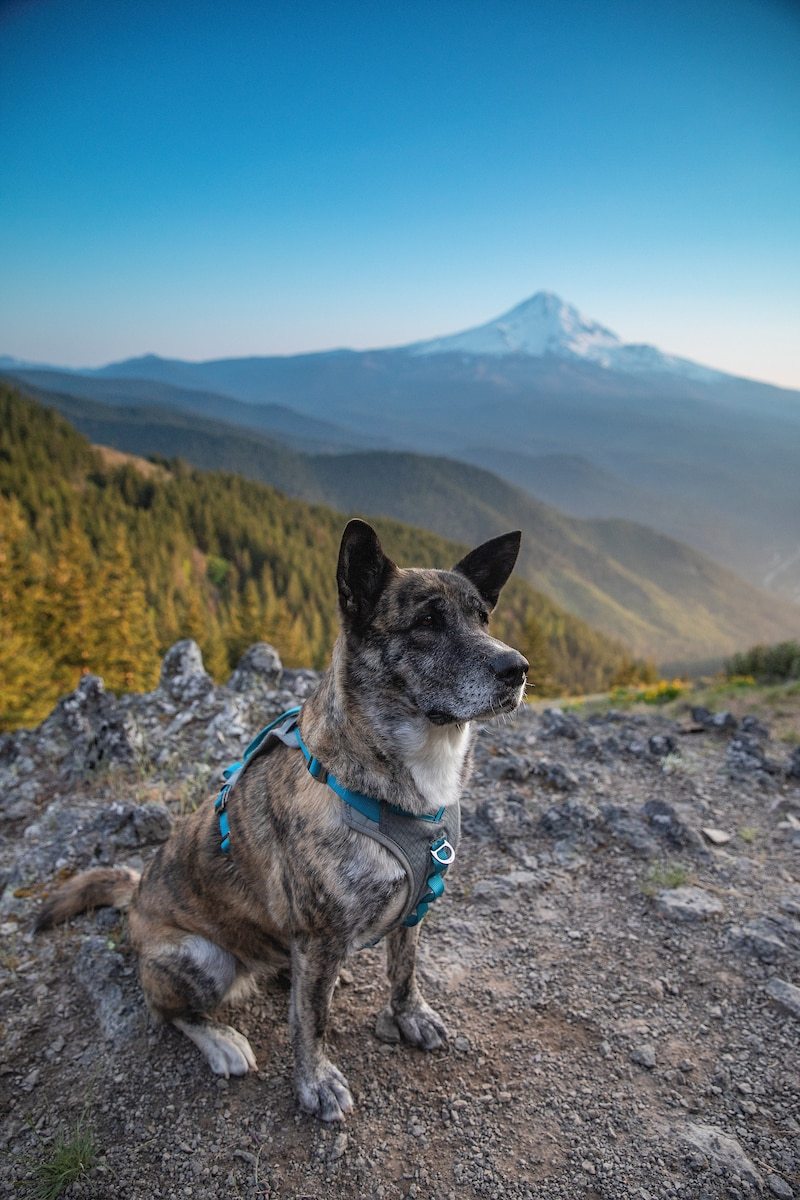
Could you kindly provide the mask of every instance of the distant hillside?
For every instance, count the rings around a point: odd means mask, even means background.
[[[382,513],[463,542],[477,541],[517,525],[526,532],[519,570],[532,585],[546,593],[559,605],[632,648],[632,652],[677,668],[718,659],[755,640],[775,641],[795,633],[800,613],[793,605],[754,588],[689,547],[634,522],[575,520],[533,499],[529,494],[482,469],[447,459],[408,454],[303,455],[280,444],[215,423],[151,410],[120,409],[52,395],[48,400],[69,416],[88,437],[139,454],[178,455],[201,467],[218,467],[271,483],[292,495],[326,503],[344,511]]]
[[[283,443],[314,451],[337,450],[379,446],[377,440],[276,403],[244,403],[231,396],[197,388],[186,388],[147,378],[112,378],[39,368],[14,367],[3,372],[11,382],[22,386],[29,394],[45,396],[52,393],[123,407],[131,405],[191,414],[280,438]]]
[[[483,454],[479,462],[548,502],[561,504],[577,455],[599,473],[580,477],[585,506],[569,506],[575,515],[616,516],[641,520],[711,556],[752,583],[800,601],[800,481],[800,393],[713,371],[646,347],[624,346],[602,325],[584,319],[556,297],[540,296],[487,326],[416,347],[188,362],[149,355],[85,373],[85,378],[117,390],[122,379],[156,381],[174,388],[229,396],[251,407],[279,405],[315,420],[324,420],[344,433],[330,438],[324,449],[341,447],[345,436],[355,448],[400,449],[472,459],[477,446]],[[565,468],[562,480],[549,489],[533,470],[492,457],[497,454],[557,457]],[[252,412],[232,408],[228,414],[205,410],[203,414],[252,427]],[[625,483],[609,507],[609,476]],[[321,445],[294,441],[297,449],[322,449]]]
[[[135,462],[109,463],[60,416],[7,386],[0,386],[0,728],[34,722],[87,670],[100,672],[112,689],[148,688],[154,683],[160,653],[179,636],[194,636],[200,643],[210,671],[223,678],[248,644],[263,639],[274,641],[288,665],[324,665],[336,630],[335,564],[344,517],[328,508],[291,500],[269,487],[224,472],[203,472],[177,463],[155,472]],[[517,578],[508,585],[494,625],[498,633],[527,653],[539,691],[595,691],[640,672],[621,646],[595,631]],[[451,566],[465,547],[390,519],[375,521],[389,552],[402,564]]]

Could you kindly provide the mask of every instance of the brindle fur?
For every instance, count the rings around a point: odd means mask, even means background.
[[[380,844],[345,825],[341,802],[329,788],[311,778],[300,753],[281,745],[253,762],[235,785],[228,808],[232,851],[222,854],[217,818],[210,802],[179,824],[136,883],[135,874],[122,870],[90,871],[69,882],[44,904],[37,924],[42,928],[93,905],[130,902],[129,935],[139,957],[140,979],[151,1011],[195,1040],[217,1074],[243,1074],[257,1064],[243,1035],[210,1019],[209,1013],[244,990],[255,972],[291,967],[290,1023],[295,1062],[295,1085],[301,1107],[325,1120],[341,1120],[353,1105],[346,1079],[325,1055],[325,1035],[331,997],[340,967],[350,951],[386,932],[390,998],[378,1021],[383,1036],[400,1037],[429,1051],[443,1045],[447,1035],[442,1019],[424,1001],[414,975],[419,927],[392,927],[408,902],[408,882],[396,858]],[[422,813],[456,801],[469,768],[469,721],[515,708],[523,695],[527,661],[488,634],[485,622],[516,560],[520,534],[509,534],[480,546],[450,571],[398,568],[384,555],[374,530],[361,521],[351,521],[344,532],[337,575],[342,625],[330,668],[301,713],[302,734],[312,753],[348,787]]]

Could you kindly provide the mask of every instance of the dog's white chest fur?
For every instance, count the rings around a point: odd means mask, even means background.
[[[460,725],[434,726],[425,719],[402,726],[401,741],[403,757],[418,790],[432,808],[454,803],[459,796],[463,766],[469,743],[469,724]]]

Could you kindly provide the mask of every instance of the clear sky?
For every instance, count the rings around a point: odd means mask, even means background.
[[[190,358],[388,345],[446,333],[489,319],[540,289],[553,290],[630,341],[643,341],[724,369],[800,388],[800,5],[790,0],[336,0],[232,0],[1,0],[0,5],[0,250],[0,353],[64,364],[90,365],[146,352]]]

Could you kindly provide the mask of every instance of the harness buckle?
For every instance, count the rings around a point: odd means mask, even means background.
[[[431,846],[430,851],[431,855],[438,864],[446,866],[452,863],[456,856],[455,849],[447,839],[443,839]]]

